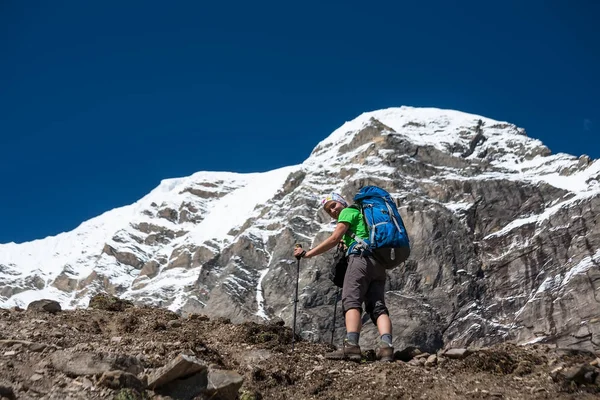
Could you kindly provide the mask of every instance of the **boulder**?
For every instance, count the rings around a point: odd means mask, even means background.
[[[62,310],[60,305],[57,301],[45,299],[34,301],[30,303],[27,308],[27,311],[40,312],[44,312],[54,314]]]
[[[210,399],[234,400],[237,398],[239,390],[243,383],[244,379],[241,375],[234,371],[214,369],[211,368],[208,373],[208,384],[206,389],[206,393]]]
[[[208,369],[208,366],[196,357],[183,354],[181,354],[163,367],[156,370],[149,376],[148,387],[152,389],[158,388],[168,383],[181,378],[186,378]]]

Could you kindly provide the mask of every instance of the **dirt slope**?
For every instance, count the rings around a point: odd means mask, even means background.
[[[164,309],[125,307],[106,307],[117,311],[89,308],[55,313],[0,309],[0,397],[10,399],[160,399],[177,398],[146,388],[147,377],[181,354],[193,355],[214,369],[235,371],[244,377],[237,396],[242,399],[454,399],[477,398],[530,399],[585,399],[600,398],[600,381],[597,354],[567,351],[540,345],[521,347],[505,344],[486,349],[472,349],[463,359],[451,359],[446,356],[417,355],[418,351],[397,352],[397,356],[407,359],[416,355],[410,362],[398,361],[386,364],[370,361],[373,353],[363,348],[365,358],[361,363],[325,360],[322,355],[330,349],[325,345],[296,341],[295,351],[291,352],[291,329],[275,322],[263,325],[252,323],[235,325],[224,319],[212,320],[199,314],[183,318]],[[136,382],[123,380],[116,384],[107,384],[101,373],[92,370],[108,360],[113,362],[111,369],[128,370]],[[82,364],[73,371],[67,365],[85,356],[100,357],[89,366]],[[212,394],[212,398],[231,398],[222,393]],[[194,398],[209,398],[205,393]]]

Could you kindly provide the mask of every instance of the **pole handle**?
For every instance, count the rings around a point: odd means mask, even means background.
[[[293,246],[296,248],[302,248],[302,245],[299,243],[297,243]],[[302,258],[302,255],[298,256],[296,256],[296,259],[299,260]]]

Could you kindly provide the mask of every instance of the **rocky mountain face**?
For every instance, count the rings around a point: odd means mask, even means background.
[[[320,197],[335,189],[350,200],[362,185],[373,184],[388,190],[396,200],[411,240],[412,254],[404,266],[389,272],[387,300],[394,326],[394,347],[414,346],[430,353],[448,347],[485,346],[505,341],[553,343],[561,347],[595,350],[600,349],[600,229],[597,221],[600,203],[600,162],[564,154],[552,154],[541,142],[527,137],[524,130],[514,125],[456,111],[402,107],[366,113],[338,128],[315,148],[305,163],[265,173],[245,174],[200,172],[189,177],[163,181],[159,187],[133,205],[113,210],[86,222],[73,231],[29,243],[0,245],[0,306],[26,306],[33,300],[48,298],[58,300],[64,308],[85,306],[93,295],[102,291],[143,304],[164,307],[183,314],[200,313],[213,317],[228,317],[232,322],[265,321],[280,317],[291,326],[297,264],[291,253],[295,242],[310,247],[328,236],[335,225],[320,208]],[[335,327],[333,316],[336,289],[328,278],[331,254],[300,261],[297,331],[305,340],[330,341],[332,329],[337,341],[344,334],[339,306]],[[372,342],[376,337],[376,330],[369,321],[360,342]]]

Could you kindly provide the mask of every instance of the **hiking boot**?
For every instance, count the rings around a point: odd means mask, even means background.
[[[335,360],[346,360],[361,361],[362,355],[361,350],[359,345],[350,343],[346,338],[341,349],[325,354],[325,358]]]
[[[376,359],[383,362],[390,362],[394,361],[394,348],[388,344],[382,341],[376,351]]]

